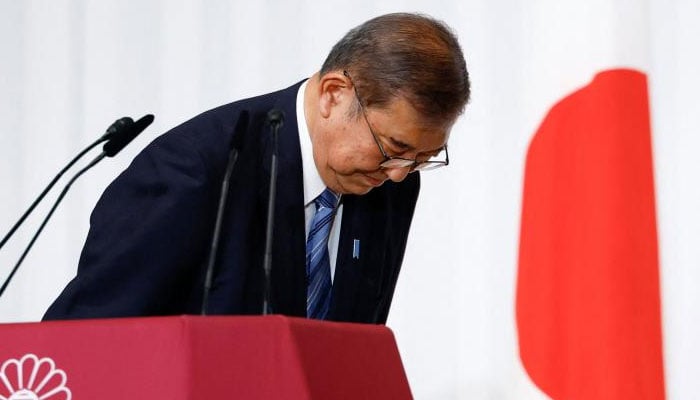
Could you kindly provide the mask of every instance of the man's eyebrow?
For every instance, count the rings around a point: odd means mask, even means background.
[[[392,137],[387,138],[391,141],[392,146],[402,149],[402,151],[411,151],[415,150],[415,147],[395,139]],[[436,149],[420,152],[420,154],[430,154],[431,157],[435,156],[443,150],[445,146],[441,146],[441,147]]]
[[[394,146],[403,150],[406,150],[411,151],[415,149],[414,147],[401,141],[397,140],[392,137],[388,137],[391,142],[392,146]]]

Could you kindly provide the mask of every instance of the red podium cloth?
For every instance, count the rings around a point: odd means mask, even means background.
[[[13,324],[0,325],[0,399],[31,399],[31,393],[46,400],[91,399],[225,399],[409,399],[411,394],[392,332],[383,326],[325,322],[279,316],[257,317],[183,317],[133,318]],[[29,393],[23,398],[22,389]]]

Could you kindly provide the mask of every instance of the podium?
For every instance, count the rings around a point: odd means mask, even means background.
[[[0,325],[0,399],[17,400],[41,399],[52,400],[88,399],[115,400],[137,399],[160,400],[258,399],[411,399],[411,393],[392,332],[384,326],[329,322],[279,316],[245,317],[211,316],[168,317],[59,321]]]

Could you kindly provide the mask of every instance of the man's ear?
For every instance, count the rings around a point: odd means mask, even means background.
[[[319,112],[323,118],[328,118],[331,114],[332,110],[337,106],[351,93],[352,85],[348,78],[339,71],[333,71],[325,74],[320,77],[319,86]]]

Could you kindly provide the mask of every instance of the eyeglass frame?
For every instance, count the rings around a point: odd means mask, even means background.
[[[440,151],[445,150],[445,160],[434,160],[418,161],[417,158],[411,159],[389,155],[384,149],[377,135],[373,130],[368,118],[360,96],[352,78],[348,72],[344,69],[343,74],[350,80],[362,114],[367,124],[371,134],[381,153],[384,158],[379,164],[379,168],[404,168],[409,167],[411,172],[416,171],[425,171],[443,167],[449,165],[449,156],[446,143]]]

